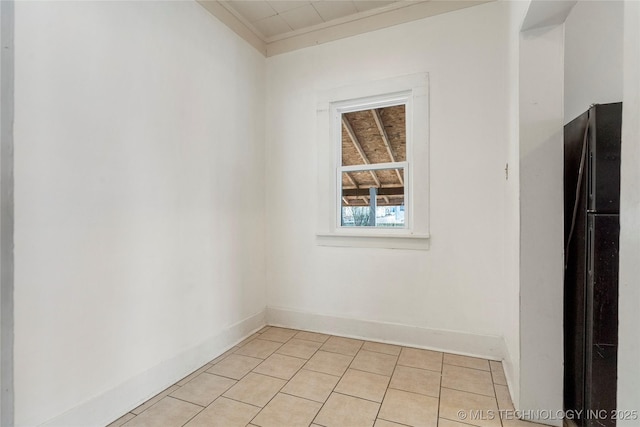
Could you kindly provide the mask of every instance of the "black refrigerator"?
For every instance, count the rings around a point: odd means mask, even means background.
[[[596,104],[564,127],[564,170],[565,260],[564,295],[564,409],[579,415],[572,421],[579,426],[615,426],[615,420],[611,415],[616,407],[618,321],[618,278],[620,162],[622,103]]]

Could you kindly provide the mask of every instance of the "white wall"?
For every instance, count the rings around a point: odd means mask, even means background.
[[[566,124],[587,110],[591,104],[600,103],[620,102],[622,98],[623,28],[623,1],[591,1],[583,0],[577,2],[565,22],[565,76],[564,99],[564,123]]]
[[[619,307],[618,387],[618,410],[640,410],[640,363],[640,334],[638,310],[640,303],[640,140],[640,70],[640,3],[630,0],[624,3],[624,79],[621,172],[621,209]],[[637,426],[638,420],[618,421],[619,426]]]
[[[199,366],[263,321],[260,315],[265,306],[264,213],[264,58],[197,4],[189,2],[18,2],[16,6],[15,200],[16,204],[15,368],[16,424],[103,425]]]
[[[563,105],[563,26],[537,28],[522,33],[520,44],[520,115],[519,119],[520,141],[519,151],[520,161],[520,373],[519,409],[526,410],[544,409],[553,411],[562,409],[563,341],[562,327],[563,297]],[[538,420],[542,422],[559,425],[561,420]]]
[[[615,1],[597,2],[579,1],[576,5],[537,1],[535,13],[548,19],[539,21],[560,24],[523,32],[520,45],[520,208],[520,386],[519,391],[519,409],[562,409],[563,343],[562,317],[563,261],[563,125],[588,108],[591,103],[620,101],[622,86],[622,3]],[[546,423],[560,424],[560,420],[539,420]]]
[[[508,144],[509,179],[505,188],[505,222],[504,226],[506,235],[504,251],[506,273],[505,277],[506,283],[505,300],[510,302],[503,307],[507,314],[504,327],[504,337],[510,357],[505,364],[505,370],[510,379],[512,397],[515,407],[519,409],[520,340],[520,224],[520,146],[519,105],[520,93],[519,89],[520,57],[520,29],[529,5],[528,1],[507,2],[510,8],[509,29],[509,86],[510,104],[509,109],[510,115],[509,119],[510,129]]]
[[[0,2],[0,9],[0,189],[0,425],[13,425],[13,266],[13,142],[12,133],[13,111],[13,69],[14,65],[13,48],[14,9],[13,2]]]
[[[267,59],[267,239],[269,246],[267,253],[268,304],[270,308],[341,318],[407,325],[419,336],[419,328],[488,336],[503,337],[506,325],[517,321],[505,307],[518,302],[506,300],[505,257],[505,166],[509,133],[508,54],[509,6],[505,3],[495,2],[273,57]],[[428,71],[430,83],[430,223],[431,243],[428,251],[321,247],[316,244],[317,181],[316,150],[316,102],[319,93],[354,83],[374,80]],[[373,331],[363,329],[352,333],[364,335]]]

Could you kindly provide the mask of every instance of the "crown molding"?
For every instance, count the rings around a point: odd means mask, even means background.
[[[197,0],[205,9],[227,26],[266,57],[272,56],[373,31],[401,24],[490,2],[496,0],[431,0],[419,2],[398,2],[383,8],[366,11],[310,27],[290,32],[270,38],[265,38],[249,23],[238,14],[216,0]]]

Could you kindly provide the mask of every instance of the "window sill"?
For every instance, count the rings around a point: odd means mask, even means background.
[[[402,234],[367,234],[338,232],[336,233],[320,233],[316,234],[316,241],[319,246],[374,248],[421,250],[429,250],[429,235]]]

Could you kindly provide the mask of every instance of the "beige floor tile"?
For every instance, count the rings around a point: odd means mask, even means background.
[[[259,338],[254,340],[242,347],[236,350],[235,354],[258,358],[265,359],[277,350],[282,344],[280,343],[268,340],[264,340]]]
[[[245,356],[234,354],[230,355],[222,361],[209,368],[206,372],[238,380],[243,377],[262,362],[264,360],[261,359]]]
[[[247,344],[257,338],[261,337],[261,334],[257,333],[254,333],[236,345],[237,347],[241,347]]]
[[[310,341],[294,338],[293,338],[277,350],[277,353],[286,355],[305,359],[309,359],[319,349],[322,344],[317,342]]]
[[[286,342],[299,332],[295,330],[276,327],[271,327],[270,329],[260,335],[260,339],[268,340],[282,343]]]
[[[377,419],[374,425],[374,427],[407,427],[404,425],[400,424],[384,420],[380,419]]]
[[[505,373],[504,372],[502,363],[497,361],[490,361],[490,365],[494,384],[507,385]]]
[[[252,422],[257,425],[263,427],[281,427],[285,426],[290,427],[307,427],[315,417],[322,405],[318,403],[286,394],[278,393],[267,405]]]
[[[211,361],[209,363],[210,365],[214,365],[220,362],[230,355],[234,353],[240,347],[236,346],[235,346],[233,347]]]
[[[433,397],[391,389],[387,391],[378,418],[417,427],[436,427],[438,416],[438,399]]]
[[[506,386],[496,384],[494,385],[498,406],[501,411],[514,411],[514,406],[511,399],[509,391],[507,386]]]
[[[396,389],[421,394],[433,397],[439,397],[441,376],[438,372],[403,366],[397,366],[393,374],[388,388]]]
[[[271,400],[286,383],[286,381],[280,379],[254,373],[250,373],[228,390],[223,396],[256,406],[263,407]]]
[[[438,421],[438,427],[469,427],[470,425],[471,424],[467,424],[442,418],[441,417]]]
[[[541,427],[544,425],[540,424],[522,420],[509,417],[511,418],[502,419],[502,423],[503,427]]]
[[[156,404],[141,414],[123,425],[127,427],[155,427],[159,426],[168,427],[176,427],[183,426],[189,420],[203,409],[200,406],[170,397],[165,397]]]
[[[119,427],[121,426],[135,417],[136,415],[132,413],[128,413],[114,421],[108,425],[106,426],[109,427]]]
[[[304,398],[323,403],[325,402],[340,379],[340,377],[318,372],[310,371],[302,368],[284,387],[281,392]]]
[[[324,343],[329,337],[329,335],[319,333],[304,331],[299,331],[295,336],[295,338],[311,341],[322,343]]]
[[[423,369],[441,372],[442,366],[443,353],[429,350],[416,349],[403,347],[398,360],[398,365],[406,366]]]
[[[351,364],[350,368],[356,369],[388,376],[391,376],[395,367],[398,357],[396,356],[380,353],[363,350],[360,350]]]
[[[450,420],[459,421],[476,425],[483,427],[500,427],[501,423],[498,414],[498,408],[495,398],[467,392],[442,388],[441,391],[439,416]],[[464,420],[460,416],[464,414]]]
[[[327,374],[341,376],[346,370],[353,359],[353,357],[335,353],[331,353],[322,351],[319,351],[305,364],[304,368],[313,371],[327,373]]]
[[[352,369],[348,369],[336,387],[335,392],[365,399],[381,403],[386,391],[390,378],[387,376]]]
[[[176,385],[181,386],[183,386],[190,381],[204,372],[212,366],[209,364],[207,364],[193,372],[176,383]]]
[[[322,345],[321,350],[329,352],[337,353],[346,355],[351,356],[355,356],[363,344],[363,341],[347,338],[332,336]]]
[[[245,427],[258,413],[260,409],[254,406],[232,400],[222,397],[220,397],[207,407],[195,417],[187,423],[185,427]]]
[[[443,363],[446,364],[488,371],[490,370],[489,361],[485,359],[476,358],[472,357],[457,355],[445,353],[444,356]]]
[[[513,412],[500,420],[498,408],[503,411],[514,411],[501,362],[400,346],[270,326],[266,326],[207,364],[106,427],[174,426],[197,427],[201,426],[248,427],[292,426],[341,427],[373,426],[378,427],[434,426],[443,427],[516,427],[533,427],[539,424],[513,419]],[[459,411],[463,411],[467,418],[459,419]]]
[[[138,415],[148,409],[159,401],[179,388],[177,385],[173,385],[145,402],[131,411],[130,412],[136,415]]]
[[[236,383],[236,381],[231,379],[207,373],[203,373],[189,382],[184,386],[173,392],[171,396],[182,400],[202,406],[206,406],[213,402],[213,401]]]
[[[394,345],[387,344],[374,342],[364,342],[362,349],[365,350],[397,356],[400,354],[402,347]]]
[[[320,411],[315,420],[316,423],[327,427],[369,427],[373,425],[377,415],[380,405],[374,402],[361,399],[336,393],[332,393],[329,398]]]
[[[441,386],[443,387],[480,394],[493,397],[495,396],[494,389],[490,372],[450,365],[443,365],[442,380]]]
[[[252,371],[258,373],[288,380],[292,378],[295,374],[306,362],[307,360],[275,353],[271,355]]]

